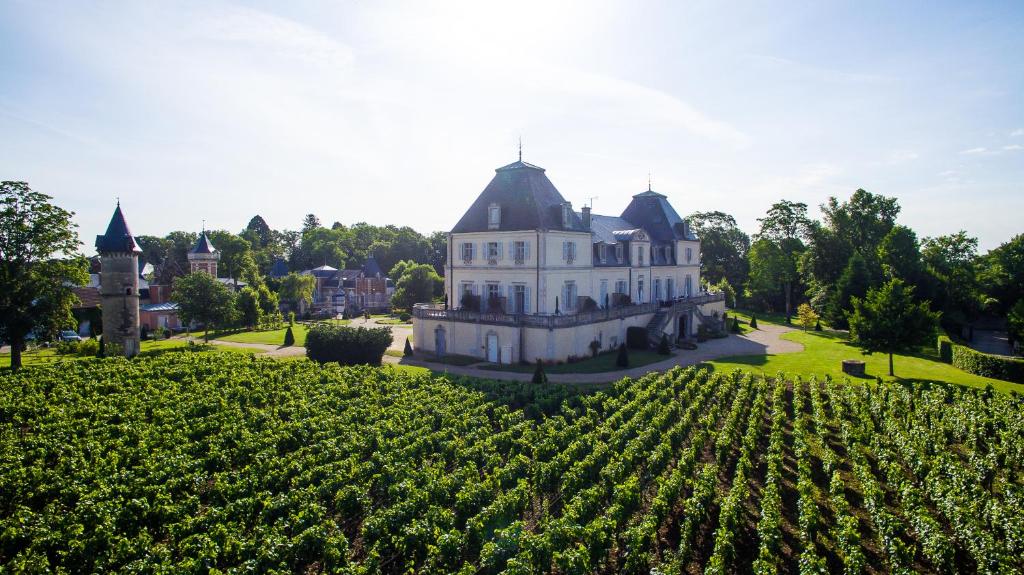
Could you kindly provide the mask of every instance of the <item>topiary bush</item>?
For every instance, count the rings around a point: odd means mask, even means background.
[[[940,335],[937,340],[937,347],[940,360],[946,363],[952,363],[953,355],[953,342],[948,336]]]
[[[752,315],[750,320],[749,325],[752,329],[758,329],[756,315]]]
[[[816,322],[814,330],[818,332],[824,331],[823,330],[821,323],[819,318]]]
[[[620,344],[616,361],[616,366],[621,368],[625,368],[629,366],[629,361],[627,347],[625,344]]]
[[[637,326],[627,327],[626,338],[626,345],[631,349],[645,350],[649,348],[648,334],[645,328]]]
[[[742,333],[738,318],[734,317],[733,316],[730,329],[732,333],[736,333],[737,334]]]
[[[342,365],[356,365],[365,364],[379,366],[385,352],[393,340],[391,329],[387,327],[373,328],[369,329],[364,327],[353,328],[339,325],[319,324],[309,330],[306,337],[307,358],[321,363],[336,362]]]
[[[400,316],[399,317],[400,321],[406,322],[410,321],[412,317],[410,313],[408,312],[403,312],[398,315]]]
[[[668,340],[667,335],[663,333],[657,350],[658,354],[667,356],[671,355],[671,351]]]
[[[290,324],[285,333],[283,345],[286,346],[291,346],[295,344],[295,340],[291,325]]]
[[[413,355],[413,349],[410,341],[408,336],[405,341],[404,349],[403,351],[403,355],[408,357]]]
[[[531,381],[535,384],[543,384],[548,382],[548,379],[544,370],[542,361],[539,357],[536,362],[535,370]]]

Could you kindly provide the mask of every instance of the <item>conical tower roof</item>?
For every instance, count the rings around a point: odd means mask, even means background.
[[[139,247],[137,242],[131,234],[122,211],[118,202],[117,206],[104,235],[98,235],[96,238],[95,247],[99,253],[110,253],[114,252],[129,253],[141,253],[142,251]]]
[[[213,254],[217,252],[216,248],[214,247],[207,234],[204,230],[199,237],[196,243],[190,253],[193,254]]]

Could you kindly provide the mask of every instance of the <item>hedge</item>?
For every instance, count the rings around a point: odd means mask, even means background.
[[[342,365],[354,365],[367,364],[377,366],[381,365],[382,357],[392,342],[391,328],[385,327],[368,329],[363,327],[353,328],[345,326],[325,324],[317,324],[307,332],[306,342],[307,358],[321,363],[336,362]]]
[[[952,365],[957,368],[972,374],[1018,383],[1024,383],[1024,360],[1016,359],[983,353],[966,346],[955,343],[945,336],[940,336],[938,341],[939,355],[945,361],[947,354]]]

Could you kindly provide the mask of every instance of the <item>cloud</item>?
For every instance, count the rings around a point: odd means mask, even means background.
[[[1010,137],[1015,137],[1024,136],[1024,128],[1019,128],[1010,132]]]
[[[1016,144],[1010,144],[1012,145],[1007,145],[1002,148],[1005,151],[1014,151],[1024,149],[1024,146],[1023,146]]]
[[[989,152],[986,147],[976,147],[974,148],[966,149],[961,151],[960,154],[965,155],[980,155],[985,154]]]

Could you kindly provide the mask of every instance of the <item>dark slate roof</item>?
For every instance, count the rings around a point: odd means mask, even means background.
[[[543,168],[520,161],[496,169],[495,176],[454,227],[451,233],[488,232],[488,208],[492,203],[501,207],[501,220],[497,231],[548,229],[578,231],[586,231],[579,216],[571,211],[569,226],[563,228],[562,215],[562,206],[567,202],[547,177]]]
[[[142,252],[135,239],[131,234],[122,211],[118,202],[105,234],[96,236],[95,246],[98,252],[102,253],[117,252],[138,253]]]
[[[210,240],[206,232],[203,231],[191,251],[191,253],[198,254],[212,254],[217,251]]]
[[[639,194],[634,195],[631,202],[622,214],[622,218],[647,231],[655,241],[692,240],[697,239],[683,220],[669,203],[666,196],[652,191],[648,190]]]
[[[630,236],[622,237],[620,233],[628,231],[631,234],[637,230],[634,224],[618,217],[608,216],[593,214],[591,217],[591,230],[594,236],[594,241],[609,244],[614,244],[621,240],[629,240]]]
[[[164,312],[179,311],[179,304],[172,302],[161,302],[163,303],[149,304],[140,305],[140,311],[155,312]]]
[[[374,256],[370,255],[362,267],[361,270],[366,277],[384,277],[384,274]]]
[[[285,260],[279,258],[275,260],[275,261],[270,271],[270,276],[276,278],[280,278],[288,275],[289,271],[288,265]]]
[[[310,274],[318,278],[324,279],[328,279],[334,277],[338,270],[331,266],[325,264],[309,271]]]

